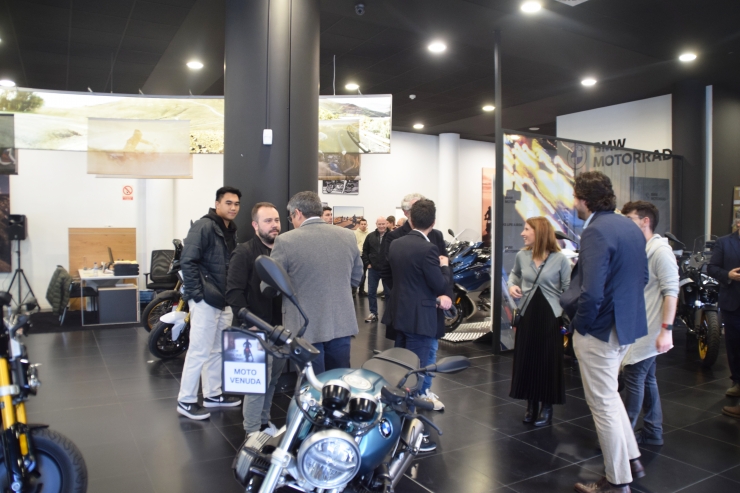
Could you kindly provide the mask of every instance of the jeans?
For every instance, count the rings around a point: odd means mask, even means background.
[[[269,423],[270,417],[270,411],[274,394],[276,389],[276,385],[285,366],[287,360],[283,359],[278,359],[268,356],[267,361],[268,367],[267,372],[268,378],[266,394],[248,394],[244,396],[243,403],[243,415],[244,419],[243,424],[246,433],[251,433],[259,430],[261,425]]]
[[[359,286],[358,285],[359,292],[365,292],[365,285],[367,270],[369,269],[365,268],[364,267],[363,272]]]
[[[350,368],[350,360],[351,336],[347,336],[320,343],[313,343],[313,345],[322,354],[312,363],[315,375],[317,375],[333,369],[342,368]]]
[[[655,372],[656,368],[656,356],[647,359],[631,365],[626,365],[623,370],[626,391],[625,398],[625,408],[634,430],[642,408],[644,409],[643,430],[645,438],[656,439],[662,439],[662,409]]]
[[[429,358],[427,361],[426,365],[428,365],[436,363],[436,359],[438,348],[438,339],[435,338],[430,349]],[[424,394],[427,390],[431,388],[432,382],[433,374],[428,374],[425,378],[424,383],[420,392],[420,393]]]
[[[417,334],[403,333],[405,337],[405,348],[417,355],[420,361],[420,368],[430,364],[430,356],[433,352],[436,358],[436,347],[438,343],[436,338]],[[424,387],[426,384],[426,380],[422,384],[420,392],[424,392]]]
[[[380,274],[379,270],[373,269],[372,267],[368,269],[368,295],[370,312],[376,315],[378,314],[377,299],[377,293],[380,280]]]
[[[728,365],[731,372],[731,378],[734,383],[740,384],[740,309],[733,311],[721,311],[720,313],[722,322],[724,323],[725,335],[725,339],[727,351]]]

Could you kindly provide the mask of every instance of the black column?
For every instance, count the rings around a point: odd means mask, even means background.
[[[712,160],[711,234],[721,236],[728,234],[732,231],[733,217],[733,195],[735,186],[740,186],[740,94],[714,86],[713,91]]]
[[[225,30],[225,123],[224,184],[237,187],[243,192],[241,212],[236,221],[241,242],[252,237],[250,211],[253,204],[261,200],[274,203],[284,219],[283,230],[288,228],[285,205],[292,194],[304,190],[317,191],[319,61],[319,0],[227,0]],[[273,131],[273,144],[265,147],[262,142],[264,128]]]
[[[704,234],[705,226],[706,128],[705,86],[697,80],[688,80],[675,84],[672,95],[672,138],[673,152],[684,157],[682,165],[678,159],[674,163],[674,201],[679,201],[674,208],[678,214],[676,223],[678,227],[674,233],[686,244],[688,248],[692,248],[694,239]]]
[[[492,341],[494,354],[501,354],[501,343],[502,303],[503,299],[502,284],[503,255],[504,247],[503,237],[504,173],[504,133],[502,129],[502,84],[501,61],[502,56],[501,49],[501,32],[497,29],[494,33],[494,65],[495,133],[495,177],[492,189],[493,197],[492,203],[494,216],[493,221],[493,269],[491,273],[492,291]]]

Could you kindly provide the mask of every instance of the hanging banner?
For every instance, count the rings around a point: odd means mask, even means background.
[[[0,174],[9,175],[18,173],[17,164],[17,150],[15,146],[14,115],[0,114]]]
[[[265,394],[267,387],[267,371],[266,352],[257,337],[263,338],[262,334],[255,332],[254,336],[235,330],[228,329],[223,331],[222,348],[222,388],[224,392],[235,394]]]

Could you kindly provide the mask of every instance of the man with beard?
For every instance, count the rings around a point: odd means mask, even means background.
[[[281,297],[270,298],[263,295],[260,289],[261,280],[255,270],[255,260],[261,255],[270,256],[275,239],[281,231],[281,224],[278,211],[273,204],[266,202],[258,202],[252,209],[252,223],[256,236],[250,240],[237,246],[231,256],[227,285],[226,299],[234,312],[238,313],[241,308],[246,308],[269,324],[276,325],[282,324],[282,308]],[[273,436],[278,430],[270,421],[270,410],[277,383],[287,360],[281,359],[275,360],[268,355],[267,360],[268,367],[267,372],[268,376],[266,394],[249,394],[244,397],[243,412],[244,420],[243,425],[247,434],[260,430]]]

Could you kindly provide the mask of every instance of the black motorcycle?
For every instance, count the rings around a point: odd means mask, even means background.
[[[161,317],[172,310],[172,307],[177,305],[181,297],[180,290],[182,283],[178,276],[178,280],[173,290],[168,290],[160,292],[145,308],[142,314],[143,325],[147,332],[151,332],[152,328],[159,322]],[[180,258],[182,253],[183,245],[181,240],[175,239],[173,243],[175,250],[167,275],[175,274],[180,268]]]
[[[695,240],[693,252],[686,251],[685,244],[681,242],[671,233],[666,233],[666,237],[679,248],[673,250],[679,265],[679,295],[677,313],[677,317],[687,328],[689,333],[696,341],[699,354],[703,366],[709,368],[715,363],[719,355],[721,340],[721,326],[718,310],[719,283],[707,274],[707,265],[710,261],[716,238],[712,236],[708,237],[701,236]]]

